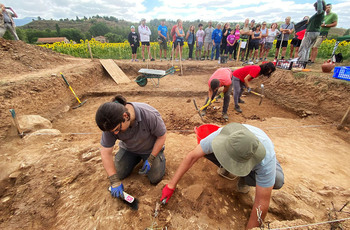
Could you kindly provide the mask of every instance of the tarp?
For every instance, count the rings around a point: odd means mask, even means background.
[[[338,36],[337,41],[341,42],[342,41],[350,41],[350,35],[346,35],[346,36],[339,37]]]

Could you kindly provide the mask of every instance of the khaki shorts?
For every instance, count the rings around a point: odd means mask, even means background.
[[[211,51],[212,50],[213,44],[212,42],[204,42],[204,51]]]
[[[326,38],[328,36],[323,35],[319,35],[321,36],[318,36],[316,41],[312,48],[319,48],[321,44]]]

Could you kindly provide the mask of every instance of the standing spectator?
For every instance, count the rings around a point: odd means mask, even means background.
[[[216,50],[215,60],[218,60],[219,58],[220,49],[220,45],[222,37],[222,34],[221,25],[219,22],[217,25],[217,28],[213,31],[212,36],[212,40],[213,46],[211,56],[211,60],[213,60],[214,56],[214,51]]]
[[[222,38],[220,50],[220,54],[221,56],[226,49],[227,45],[227,38],[230,34],[231,30],[230,26],[230,22],[229,24],[228,22],[224,24],[224,27],[222,31]]]
[[[200,60],[201,56],[201,53],[204,41],[205,32],[203,30],[203,25],[201,24],[198,25],[199,28],[196,34],[196,60]],[[204,61],[204,58],[203,59]]]
[[[176,52],[175,59],[177,62],[177,53],[180,52],[180,57],[183,61],[184,60],[182,54],[183,47],[184,43],[184,39],[185,35],[183,27],[183,23],[181,19],[178,19],[177,22],[177,26],[175,30],[176,38]],[[179,50],[178,50],[177,46],[180,45]]]
[[[208,60],[209,60],[210,52],[212,49],[212,44],[213,46],[212,39],[212,34],[214,30],[214,28],[212,26],[212,22],[210,21],[208,22],[208,26],[205,30],[204,41],[204,49],[203,58],[204,60],[206,55],[207,59]]]
[[[132,51],[132,57],[131,61],[138,61],[137,58],[137,49],[139,45],[140,40],[139,39],[139,35],[135,32],[135,28],[132,24],[131,29],[131,31],[128,36],[128,41],[130,44]]]
[[[261,32],[262,38],[260,39],[259,44],[259,55],[260,61],[262,61],[262,57],[264,48],[266,41],[266,39],[268,35],[268,30],[266,25],[267,25],[265,21],[262,23]]]
[[[176,41],[175,43],[176,39],[176,33],[175,31],[177,27],[177,24],[175,24],[172,28],[170,34],[170,35],[172,38],[173,46],[172,44],[172,49],[171,58],[173,58],[176,47]]]
[[[17,18],[18,17],[17,15],[11,7],[5,7],[5,5],[1,4],[0,5],[0,37],[2,38],[4,35],[7,29],[9,30],[14,37],[15,40],[19,40],[19,39],[16,32],[15,25],[14,20],[13,22],[13,17]],[[10,10],[12,12],[8,12],[6,9]]]
[[[228,35],[227,40],[227,45],[225,50],[225,54],[226,58],[228,53],[229,53],[229,60],[232,61],[232,55],[234,48],[234,46],[237,42],[235,34],[235,30],[231,30],[230,33],[230,35]]]
[[[326,15],[325,15],[323,23],[321,25],[320,34],[312,48],[311,55],[311,63],[315,63],[314,62],[317,56],[318,50],[318,49],[323,41],[324,40],[326,39],[330,28],[338,26],[337,25],[338,17],[336,13],[331,12],[332,6],[332,4],[327,4],[326,7]]]
[[[290,45],[290,59],[293,59],[293,51],[295,54],[294,53],[294,58],[298,57],[297,56],[298,52],[302,39],[298,34],[300,33],[297,33],[303,30],[306,30],[307,24],[309,17],[307,16],[305,16],[302,21],[301,21],[296,24],[295,25],[295,36],[292,40]],[[295,49],[295,52],[294,51]]]
[[[235,108],[234,108],[237,112],[242,113],[242,111],[238,103],[246,103],[240,98],[243,92],[244,87],[246,87],[249,94],[251,90],[249,82],[260,75],[263,75],[269,77],[276,69],[273,63],[269,62],[264,64],[257,66],[259,65],[251,65],[238,69],[233,72],[232,83],[233,81],[234,95],[234,100]]]
[[[189,60],[192,60],[193,48],[196,41],[195,28],[195,26],[193,25],[191,25],[186,35],[186,39],[188,43],[189,51]]]
[[[251,50],[250,44],[249,46],[251,39],[252,41],[252,35],[254,30],[255,32],[255,21],[256,20],[252,19],[249,26],[250,32],[248,41],[247,48],[246,58],[247,60],[249,55],[248,55],[250,52],[250,48]]]
[[[141,21],[141,25],[139,25],[138,30],[138,31],[140,35],[140,39],[142,47],[142,54],[143,62],[145,62],[145,58],[144,54],[145,46],[147,46],[148,55],[148,59],[149,57],[151,61],[152,61],[156,60],[152,58],[152,55],[150,51],[150,39],[151,31],[147,25],[146,27],[146,19],[142,18]]]
[[[267,59],[268,54],[270,49],[271,49],[273,45],[273,41],[274,41],[276,36],[280,33],[277,28],[277,23],[272,23],[271,27],[268,31],[268,36],[267,36],[263,51],[262,56],[262,57],[265,56],[264,61],[268,60]]]
[[[249,60],[248,64],[253,64],[252,61],[252,60],[256,59],[255,63],[257,63],[259,62],[258,57],[259,43],[262,37],[261,26],[262,25],[258,24],[257,25],[251,36],[251,40],[249,44]],[[254,48],[254,53],[252,52]]]
[[[237,48],[239,44],[240,46],[240,41],[239,43],[240,37],[240,25],[238,24],[236,24],[234,31],[235,38],[235,42],[233,48],[234,52],[233,57],[235,61],[237,59],[235,58],[239,59],[239,57],[236,57],[237,53]]]
[[[251,31],[249,27],[249,19],[248,17],[245,21],[244,25],[241,31],[240,32],[241,45],[241,49],[242,55],[241,61],[244,61],[245,59],[245,51],[248,50],[249,36],[250,38]],[[238,56],[237,58],[239,58]]]
[[[278,57],[280,46],[282,47],[282,55],[281,59],[284,59],[284,55],[285,56],[288,44],[289,36],[291,34],[294,32],[294,24],[291,23],[291,17],[287,16],[285,20],[285,24],[283,24],[280,26],[280,30],[281,34],[277,37],[276,49],[275,58],[276,60]],[[283,37],[283,42],[282,40]],[[282,41],[282,46],[281,44]]]
[[[162,52],[164,49],[164,58],[166,61],[167,57],[167,41],[169,37],[167,26],[165,26],[165,19],[162,19],[161,21],[161,25],[158,26],[158,38],[160,49],[160,58],[162,61]]]
[[[304,62],[304,66],[306,66],[308,59],[310,51],[310,48],[313,46],[317,39],[320,33],[320,28],[322,23],[324,19],[324,13],[326,9],[326,5],[324,1],[320,0],[317,0],[317,1],[314,5],[316,11],[317,11],[309,20],[305,35],[301,43],[298,54],[299,59],[298,60],[302,62]]]

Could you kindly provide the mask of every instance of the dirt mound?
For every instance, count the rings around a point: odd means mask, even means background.
[[[13,41],[7,40],[0,38],[0,53],[1,65],[2,73],[11,74],[15,74],[33,71],[40,69],[44,69],[66,63],[68,63],[68,60],[66,60],[67,55],[63,55],[55,52],[49,49],[43,48],[35,45],[31,45],[26,43],[22,41]]]

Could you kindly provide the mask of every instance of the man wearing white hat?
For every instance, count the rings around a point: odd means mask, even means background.
[[[280,189],[284,183],[284,175],[281,167],[276,158],[273,144],[265,132],[260,129],[250,125],[235,123],[231,123],[219,129],[200,141],[200,144],[185,157],[178,168],[170,182],[163,188],[161,200],[162,202],[165,198],[167,203],[175,190],[177,184],[182,177],[192,166],[198,159],[205,157],[220,167],[218,173],[227,175],[231,174],[240,177],[237,187],[238,192],[247,193],[248,186],[255,186],[256,190],[255,200],[246,229],[249,229],[260,226],[267,213],[271,196],[272,189]],[[261,209],[261,216],[259,219],[256,212]]]

